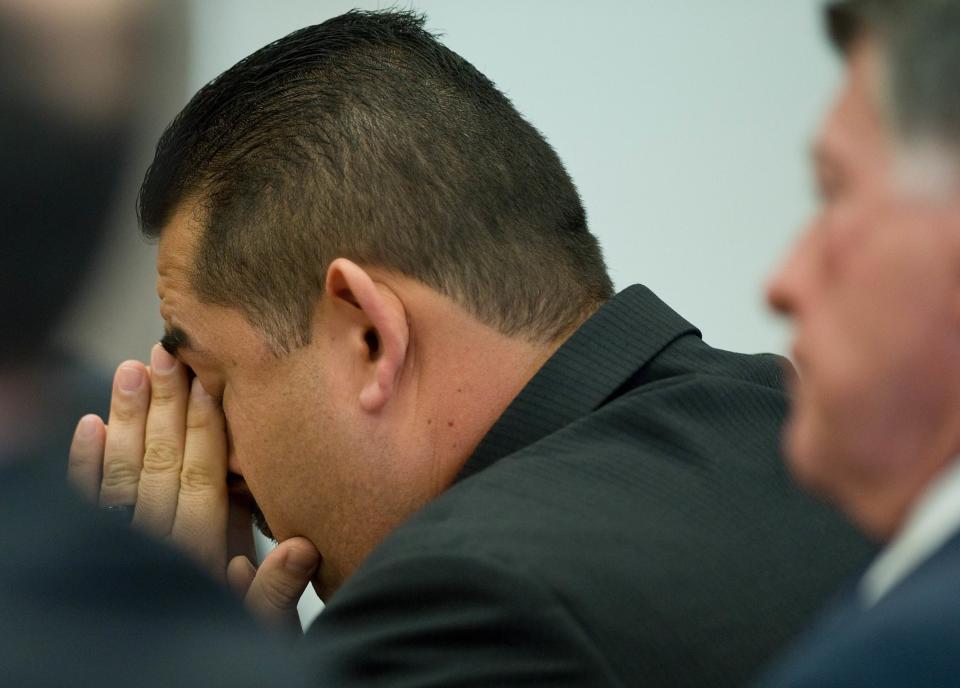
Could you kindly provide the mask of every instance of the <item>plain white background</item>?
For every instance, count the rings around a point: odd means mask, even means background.
[[[786,353],[787,328],[768,313],[763,301],[763,283],[814,206],[806,151],[840,71],[821,32],[818,0],[483,0],[419,0],[409,5],[428,14],[428,28],[442,33],[444,42],[490,77],[554,146],[581,191],[592,229],[599,237],[617,288],[641,281],[697,326],[712,345],[740,351]],[[144,358],[161,331],[153,285],[153,248],[137,240],[132,207],[118,209],[119,239],[100,265],[99,277],[66,329],[66,339],[108,370],[124,357]],[[297,28],[318,22],[354,7],[377,9],[387,3],[310,0],[186,0],[185,89],[161,105],[166,118],[175,114],[197,88],[252,51]],[[144,169],[131,170],[131,188],[135,188]],[[308,602],[303,613],[310,617],[317,604]]]

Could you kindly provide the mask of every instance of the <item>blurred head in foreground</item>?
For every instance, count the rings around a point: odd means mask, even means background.
[[[793,354],[803,380],[796,391],[785,440],[789,463],[800,481],[836,501],[867,531],[884,540],[894,534],[912,505],[934,479],[960,455],[960,40],[960,3],[942,0],[850,0],[829,7],[830,36],[846,60],[846,79],[822,125],[812,153],[821,200],[820,208],[769,286],[769,299],[775,308],[791,317],[794,327]]]
[[[45,420],[49,398],[57,395],[40,391],[48,381],[43,365],[47,341],[76,292],[100,243],[107,212],[124,155],[136,96],[134,87],[141,70],[142,33],[148,17],[149,3],[123,0],[0,0],[0,191],[3,201],[3,248],[0,252],[0,320],[5,325],[0,347],[0,449],[30,444],[51,431]]]
[[[31,354],[44,339],[70,297],[97,243],[122,156],[133,103],[133,80],[138,64],[137,33],[146,3],[103,0],[33,2],[25,0],[0,0],[0,138],[3,154],[0,158],[0,185],[4,201],[4,249],[0,254],[4,284],[1,307],[6,331],[0,346],[0,360]]]

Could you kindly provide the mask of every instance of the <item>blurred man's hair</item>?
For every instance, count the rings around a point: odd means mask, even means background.
[[[844,0],[829,4],[826,9],[827,29],[835,47],[845,54],[863,36],[871,36],[877,41],[884,59],[888,77],[886,100],[883,105],[888,108],[898,136],[907,143],[915,139],[932,140],[948,148],[948,152],[956,156],[960,155],[960,0]]]
[[[191,284],[204,301],[239,309],[282,351],[309,342],[312,312],[330,262],[340,256],[407,275],[456,300],[475,316],[503,333],[536,341],[549,341],[575,326],[613,292],[597,241],[588,231],[579,194],[553,149],[489,80],[424,29],[422,17],[409,12],[354,12],[302,29],[255,52],[202,88],[164,133],[140,191],[139,212],[143,233],[157,237],[179,207],[197,202],[202,225]]]

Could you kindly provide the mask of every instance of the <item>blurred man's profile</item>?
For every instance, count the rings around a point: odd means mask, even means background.
[[[848,0],[828,7],[830,36],[846,60],[846,79],[822,126],[813,154],[822,205],[769,287],[770,301],[794,323],[794,352],[801,374],[786,432],[786,450],[793,473],[803,484],[837,502],[867,534],[887,544],[879,556],[765,681],[769,686],[955,686],[960,675],[960,594],[960,307],[960,4],[954,0]]]

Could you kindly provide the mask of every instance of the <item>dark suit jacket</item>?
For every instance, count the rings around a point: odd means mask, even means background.
[[[38,450],[30,455],[6,456],[0,451],[0,638],[0,685],[15,687],[108,686],[174,688],[221,686],[303,686],[304,670],[293,663],[287,649],[256,626],[233,597],[173,551],[87,507],[65,487],[65,455]]]
[[[858,594],[857,581],[853,582],[810,631],[805,633],[789,652],[758,684],[769,687],[850,688],[937,687],[950,688],[960,685],[960,534],[958,534],[871,607],[865,610]]]
[[[845,523],[795,490],[783,470],[778,437],[786,403],[781,385],[781,363],[774,357],[731,354],[705,346],[697,331],[642,286],[635,286],[618,295],[580,328],[539,371],[484,438],[455,485],[393,533],[332,598],[305,640],[321,685],[368,686],[723,686],[740,684],[803,625],[841,581],[865,562],[870,549]]]

